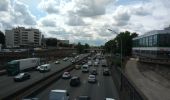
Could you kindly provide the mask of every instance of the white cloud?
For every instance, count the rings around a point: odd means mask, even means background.
[[[18,25],[28,27],[35,27],[41,30],[43,34],[48,37],[55,37],[61,39],[68,39],[72,42],[78,42],[89,43],[95,45],[99,45],[110,39],[114,38],[116,36],[107,30],[109,28],[114,30],[117,32],[128,30],[132,32],[136,32],[142,34],[147,31],[155,29],[161,29],[170,24],[170,12],[169,14],[170,8],[170,0],[164,0],[164,2],[161,0],[147,0],[143,2],[138,1],[131,3],[131,2],[124,4],[119,5],[119,4],[115,2],[121,2],[121,0],[62,0],[37,0],[36,2],[37,6],[35,6],[35,11],[41,11],[41,13],[37,12],[33,16],[32,9],[30,11],[31,4],[35,2],[32,1],[30,2],[23,0],[0,0],[0,29],[2,30],[11,28]],[[38,14],[39,18],[36,18]],[[42,14],[43,11],[43,16]]]
[[[57,0],[42,0],[38,6],[39,8],[44,10],[46,12],[50,14],[56,13],[55,14],[59,12],[59,8],[60,2],[59,1],[61,0],[58,0],[58,3]]]
[[[0,11],[8,11],[10,1],[8,0],[0,0]]]

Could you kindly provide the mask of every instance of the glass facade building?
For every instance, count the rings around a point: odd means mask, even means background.
[[[145,34],[137,37],[133,39],[133,46],[132,51],[133,55],[139,56],[152,57],[169,58],[170,60],[170,27],[169,27],[162,30],[155,30],[148,32]]]

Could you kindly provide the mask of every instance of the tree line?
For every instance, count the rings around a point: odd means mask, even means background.
[[[114,39],[110,40],[107,42],[106,42],[104,46],[105,52],[115,54],[121,54],[121,41],[122,43],[122,55],[125,56],[130,56],[132,52],[132,40],[133,38],[138,36],[138,34],[134,32],[135,33],[128,32],[130,31],[127,31],[123,32],[119,32],[121,33],[117,35]]]

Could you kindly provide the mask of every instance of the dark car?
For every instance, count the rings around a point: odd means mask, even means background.
[[[108,68],[105,68],[103,71],[103,75],[105,76],[109,76],[110,74],[110,72]]]
[[[14,81],[19,82],[19,81],[23,81],[29,79],[30,79],[31,75],[28,73],[20,73],[14,77]]]
[[[80,78],[77,76],[73,76],[70,81],[70,86],[79,86],[80,84]]]
[[[89,96],[80,96],[75,100],[91,100]]]
[[[96,69],[92,69],[91,74],[93,75],[97,75],[98,74]]]

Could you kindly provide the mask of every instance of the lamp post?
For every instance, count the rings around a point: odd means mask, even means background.
[[[121,44],[120,42],[121,48],[121,56],[120,54],[121,58],[121,71],[123,67],[122,64],[122,38],[120,36],[120,38]],[[113,33],[119,35],[117,34],[120,34],[115,31],[111,29],[107,29]]]

